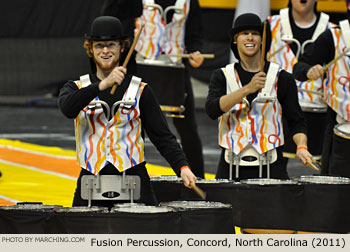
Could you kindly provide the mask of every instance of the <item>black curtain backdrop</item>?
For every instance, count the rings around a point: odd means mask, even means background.
[[[101,10],[104,0],[33,0],[29,1],[21,0],[12,0],[10,1],[3,1],[0,11],[0,101],[7,100],[11,97],[36,96],[40,97],[46,95],[56,96],[59,90],[66,81],[78,79],[80,75],[87,73],[90,69],[89,61],[83,47],[83,35],[89,31],[93,19],[100,15]],[[213,69],[226,65],[229,61],[229,45],[228,32],[232,24],[234,10],[212,9],[202,9],[203,13],[202,18],[204,33],[204,47],[202,53],[212,53],[216,55],[215,59],[206,60],[200,68],[189,70],[192,76],[204,82],[208,83]]]

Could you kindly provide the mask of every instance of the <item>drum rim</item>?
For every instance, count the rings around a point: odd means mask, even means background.
[[[223,208],[232,208],[232,205],[228,203],[226,203],[215,201],[190,201],[180,200],[176,201],[168,201],[160,202],[159,205],[163,205],[177,209],[204,209]],[[188,204],[185,206],[178,205],[180,206],[174,205],[169,204],[171,203],[208,203],[211,205],[205,205],[201,206],[195,205],[191,206]]]
[[[302,176],[296,177],[295,179],[301,183],[306,183],[323,184],[343,184],[350,184],[350,178],[337,176],[318,175],[304,175]],[[344,181],[339,181],[335,183],[331,183],[331,181],[313,181],[301,180],[301,178],[324,178],[341,179]]]
[[[339,137],[350,140],[350,134],[347,134],[340,130],[339,127],[341,127],[343,125],[350,125],[350,122],[343,122],[345,123],[340,123],[334,126],[333,131],[333,133]]]
[[[298,183],[293,180],[289,179],[279,179],[269,178],[271,179],[265,178],[254,178],[250,179],[245,179],[240,181],[241,184],[254,185],[294,185]],[[268,181],[269,179],[269,181],[282,182],[280,183],[264,183],[264,181]],[[251,183],[249,182],[260,181],[263,183]]]
[[[159,206],[141,205],[136,205],[138,206],[128,207],[122,207],[120,208],[114,207],[111,209],[111,213],[134,213],[139,214],[137,213],[144,214],[152,214],[167,213],[174,212],[176,211],[172,208],[168,206]],[[132,209],[136,210],[139,209],[143,210],[152,209],[164,209],[168,211],[149,211],[151,212],[143,211],[138,211],[140,212],[132,211],[128,211],[129,208],[129,210]]]

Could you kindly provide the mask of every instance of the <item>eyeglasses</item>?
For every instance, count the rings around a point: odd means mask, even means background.
[[[105,43],[99,42],[95,44],[94,43],[93,47],[96,51],[100,51],[104,49],[106,46],[108,50],[114,50],[116,49],[121,45],[117,42],[111,42]]]

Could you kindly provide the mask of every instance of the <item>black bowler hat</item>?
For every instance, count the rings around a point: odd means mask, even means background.
[[[92,24],[90,34],[85,34],[85,39],[89,40],[90,41],[101,41],[118,40],[122,40],[127,38],[127,35],[124,35],[122,25],[119,19],[115,17],[109,16],[100,16],[95,19]]]
[[[231,37],[231,48],[233,52],[235,57],[238,59],[240,59],[238,51],[237,46],[234,42],[234,35],[238,33],[245,30],[255,30],[259,32],[262,37],[263,29],[263,25],[260,18],[256,14],[252,13],[246,13],[237,17],[232,28],[230,33]]]

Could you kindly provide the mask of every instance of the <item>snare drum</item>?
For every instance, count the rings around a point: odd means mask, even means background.
[[[180,213],[173,208],[165,206],[149,206],[137,204],[127,206],[125,205],[121,207],[117,206],[111,209],[111,214],[113,218],[111,225],[113,230],[117,230],[119,234],[120,233],[135,233],[142,234],[146,233],[151,234],[176,233],[180,233]]]
[[[232,212],[232,208],[230,204],[226,204],[218,202],[200,201],[172,201],[170,202],[161,202],[160,205],[174,208],[181,212],[181,233],[205,233],[210,234],[221,233],[234,233],[233,217]]]
[[[181,199],[182,191],[183,190],[182,179],[176,176],[160,176],[158,177],[151,177],[150,180],[152,187],[158,202],[166,201],[170,201],[177,200]]]
[[[350,218],[348,218],[349,214],[350,204],[349,198],[350,192],[350,179],[345,177],[339,177],[315,175],[313,176],[301,176],[295,179],[303,186],[303,203],[300,208],[302,211],[299,217],[300,223],[299,230],[310,232],[343,233],[348,233],[350,230]]]
[[[148,83],[152,88],[158,100],[160,105],[168,105],[164,108],[170,109],[169,106],[176,109],[180,112],[184,110],[185,98],[185,86],[186,72],[184,64],[180,63],[172,63],[168,57],[163,57],[157,60],[153,60],[145,59],[138,57],[136,60],[137,64],[137,68],[138,74],[144,82]]]
[[[27,233],[32,234],[47,233],[51,233],[50,222],[51,217],[55,210],[61,208],[61,206],[55,205],[34,204],[26,203],[20,203],[16,205],[0,206],[0,233],[21,233],[19,234]]]
[[[303,112],[321,113],[326,113],[327,109],[327,105],[326,104],[318,103],[303,101],[299,100],[299,103],[301,108]]]
[[[350,122],[341,123],[336,125],[333,130],[334,134],[333,133],[332,146],[329,160],[329,174],[333,175],[338,176],[350,177]]]

